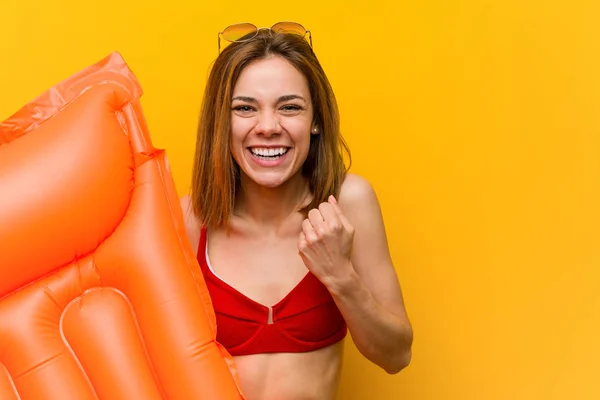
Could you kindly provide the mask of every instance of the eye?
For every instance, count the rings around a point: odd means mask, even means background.
[[[232,110],[244,113],[249,112],[254,110],[254,108],[248,105],[239,105],[232,108],[234,109]]]
[[[281,110],[288,112],[292,112],[299,111],[303,109],[301,106],[293,104],[289,104],[281,107]]]

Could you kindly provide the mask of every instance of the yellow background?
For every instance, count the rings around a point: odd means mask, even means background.
[[[481,400],[583,400],[600,398],[600,138],[600,4],[595,0],[548,0],[303,1],[189,2],[148,0],[58,1],[2,0],[0,10],[0,119],[4,119],[47,88],[118,49],[144,86],[143,104],[155,145],[167,149],[178,189],[183,194],[189,185],[196,121],[208,69],[217,52],[217,32],[232,22],[251,21],[263,27],[281,20],[299,21],[313,32],[314,48],[331,80],[340,103],[343,131],[354,153],[353,171],[367,177],[377,190],[384,211],[391,249],[415,331],[414,356],[411,366],[397,376],[389,376],[363,359],[349,341],[340,393],[340,399]]]

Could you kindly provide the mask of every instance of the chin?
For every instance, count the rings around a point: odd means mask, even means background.
[[[259,186],[266,188],[278,188],[294,178],[296,175],[301,173],[300,168],[298,170],[294,170],[294,160],[288,160],[287,165],[282,165],[277,168],[266,168],[256,167],[252,165],[251,160],[245,160],[244,165],[241,169],[241,172],[247,180]]]
[[[260,186],[268,188],[276,188],[280,186],[285,183],[288,179],[288,177],[282,176],[273,176],[269,177],[265,176],[249,176],[250,179],[255,183]]]

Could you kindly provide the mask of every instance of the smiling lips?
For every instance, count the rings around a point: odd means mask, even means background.
[[[249,149],[253,156],[263,159],[268,160],[273,160],[277,159],[281,157],[287,153],[289,149],[288,147],[251,147]]]
[[[250,158],[253,162],[253,163],[262,167],[276,167],[283,164],[285,159],[287,159],[287,155],[290,154],[290,147],[260,147],[249,147],[248,150],[251,156]]]

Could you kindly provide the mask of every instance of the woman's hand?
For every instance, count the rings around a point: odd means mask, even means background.
[[[306,267],[322,282],[329,288],[333,285],[340,286],[353,270],[352,264],[350,260],[354,234],[354,228],[343,214],[334,197],[330,196],[327,202],[321,203],[318,208],[310,210],[307,218],[303,222],[298,244],[299,253]]]

